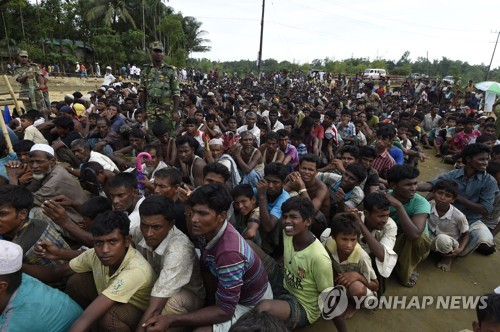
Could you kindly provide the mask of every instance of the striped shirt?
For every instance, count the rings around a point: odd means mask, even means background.
[[[381,178],[386,179],[387,173],[388,170],[397,164],[390,154],[389,154],[386,149],[382,154],[379,154],[375,159],[372,165],[372,168],[376,170]]]
[[[268,279],[263,264],[240,234],[236,230],[231,224],[225,221],[223,225],[217,234],[210,242],[206,243],[205,239],[201,237],[198,238],[201,255],[201,264],[203,269],[208,269],[217,280],[216,305],[218,306],[228,314],[233,315],[237,304],[248,306],[256,305],[263,297],[267,291],[268,283]]]

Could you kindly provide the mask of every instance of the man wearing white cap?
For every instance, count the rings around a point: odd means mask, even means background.
[[[104,80],[102,84],[102,86],[108,87],[117,79],[113,76],[112,71],[112,67],[108,66],[106,68],[106,72],[104,76]]]
[[[50,146],[46,144],[35,144],[30,150],[29,163],[32,169],[32,173],[33,181],[26,187],[34,194],[34,206],[39,207],[47,200],[56,199],[56,197],[62,195],[71,198],[75,205],[82,205],[87,199],[86,195],[77,180],[72,176],[62,167],[57,164],[54,149]],[[71,221],[77,223],[81,222],[82,218],[80,214],[72,207],[65,207]],[[18,185],[18,179],[14,176],[9,176],[9,184]],[[14,168],[21,167],[21,163],[11,162],[10,167]]]
[[[73,323],[82,313],[82,309],[67,295],[58,290],[46,285],[38,280],[22,273],[21,269],[23,261],[23,250],[19,245],[5,240],[0,240],[0,330],[5,331],[30,331],[34,332],[57,331],[67,331]]]
[[[204,157],[207,163],[217,162],[223,165],[228,169],[231,174],[231,189],[238,185],[241,181],[241,177],[238,171],[237,165],[233,158],[229,154],[224,153],[223,146],[223,140],[219,138],[215,138],[209,141],[209,145],[210,149],[204,151]]]

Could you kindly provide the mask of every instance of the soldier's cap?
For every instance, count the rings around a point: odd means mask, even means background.
[[[28,52],[25,50],[21,50],[18,52],[18,56],[24,57],[28,57]]]
[[[162,43],[159,41],[155,41],[150,44],[150,49],[153,50],[159,50],[163,52],[164,50],[164,48],[163,43]]]

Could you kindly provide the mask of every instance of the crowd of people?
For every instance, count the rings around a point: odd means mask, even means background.
[[[140,84],[127,83],[114,88],[106,83],[96,91],[75,92],[49,104],[51,110],[16,112],[9,126],[14,152],[9,152],[5,139],[0,137],[0,326],[5,330],[76,331],[157,331],[189,329],[239,332],[262,323],[274,331],[292,330],[314,324],[322,315],[317,298],[338,284],[344,287],[350,300],[356,297],[375,298],[385,293],[386,279],[395,274],[402,286],[415,287],[419,281],[418,265],[433,252],[439,257],[438,269],[450,272],[452,261],[475,251],[488,255],[496,252],[494,238],[500,230],[500,109],[495,119],[480,109],[481,92],[466,87],[462,99],[456,87],[441,82],[409,81],[392,88],[389,80],[373,81],[327,74],[321,79],[287,72],[242,78],[211,74],[197,80],[180,80],[176,68],[163,63],[163,44],[151,44],[152,64],[141,68]],[[454,169],[433,179],[421,179],[418,166],[428,158],[432,150]],[[351,305],[344,314],[332,320],[339,331],[347,331],[346,320],[355,313]],[[499,324],[499,316],[492,318],[491,310],[498,310],[498,295],[482,315],[482,320]],[[17,76],[20,83],[37,77],[31,73]]]

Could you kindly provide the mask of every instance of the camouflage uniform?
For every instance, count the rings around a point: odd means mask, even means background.
[[[20,77],[28,76],[28,72],[31,70],[33,73],[33,79],[28,78],[25,83],[21,83],[21,90],[19,94],[19,98],[29,98],[29,102],[23,101],[24,107],[26,111],[32,110],[36,110],[42,112],[46,111],[46,106],[44,97],[42,92],[39,88],[37,77],[43,74],[38,70],[38,65],[34,63],[31,63],[27,66],[17,67],[14,73],[16,81]]]
[[[282,82],[280,88],[280,93],[282,96],[286,96],[288,95],[290,90],[292,86],[292,82],[290,78],[287,76]]]
[[[169,135],[173,136],[175,132],[175,123],[173,119],[173,103],[172,96],[180,96],[180,92],[177,73],[175,67],[163,63],[160,68],[156,68],[151,64],[147,64],[142,67],[140,82],[141,88],[147,93],[146,106],[146,111],[150,129],[154,122],[163,122],[167,124]]]

